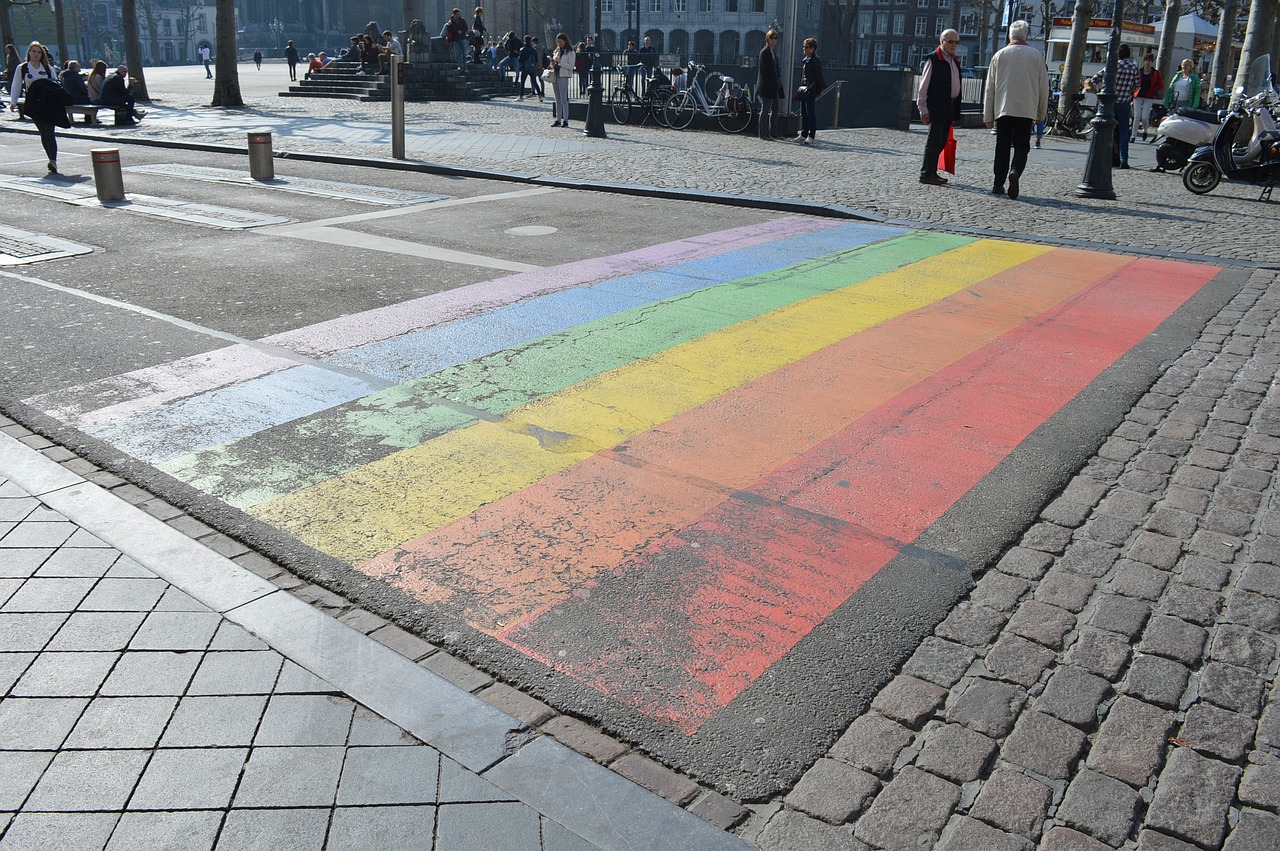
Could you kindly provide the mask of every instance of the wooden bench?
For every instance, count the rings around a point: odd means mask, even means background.
[[[130,121],[129,111],[124,107],[110,107],[97,104],[75,104],[66,107],[69,119],[74,124],[77,116],[83,116],[83,125],[102,125],[97,116],[101,109],[113,109],[115,117],[114,121],[115,125],[128,125]],[[17,102],[20,119],[27,119],[24,108],[26,98],[19,98]]]

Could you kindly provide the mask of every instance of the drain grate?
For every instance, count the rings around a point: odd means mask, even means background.
[[[10,266],[23,265],[91,253],[93,248],[41,234],[37,234],[6,227],[0,225],[0,266]]]

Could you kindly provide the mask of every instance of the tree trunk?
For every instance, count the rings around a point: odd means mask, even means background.
[[[1278,0],[1253,0],[1251,7],[1239,65],[1237,69],[1233,86],[1247,85],[1247,75],[1250,64],[1257,57],[1272,51],[1274,38],[1276,13]]]
[[[125,42],[125,63],[128,67],[133,81],[130,91],[136,101],[146,102],[150,100],[145,79],[137,17],[136,0],[122,0],[121,11],[121,19]]]
[[[1158,50],[1156,67],[1166,81],[1170,79],[1174,70],[1173,61],[1174,44],[1181,15],[1181,0],[1166,0],[1162,31]]]
[[[1070,104],[1070,95],[1080,91],[1082,84],[1082,69],[1093,8],[1093,0],[1076,0],[1073,16],[1072,30],[1059,88],[1066,100],[1059,104],[1059,109],[1064,111]]]
[[[218,107],[242,107],[244,104],[239,86],[236,58],[235,11],[235,0],[217,0],[215,32],[216,44],[216,63],[214,97],[211,105]]]
[[[66,62],[71,57],[66,40],[64,2],[56,2],[54,5],[55,27],[55,36],[58,47],[60,62]]]
[[[1238,4],[1236,0],[1222,0],[1219,23],[1210,83],[1211,88],[1230,89],[1227,78],[1231,71],[1229,65],[1231,54],[1231,45],[1236,22]]]

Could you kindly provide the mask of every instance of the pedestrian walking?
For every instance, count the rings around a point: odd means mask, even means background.
[[[520,67],[520,74],[517,82],[518,100],[524,100],[524,80],[529,80],[531,97],[535,93],[541,103],[544,99],[544,91],[539,75],[539,54],[536,37],[526,35],[519,55]]]
[[[4,48],[4,71],[3,84],[7,93],[10,81],[11,81],[18,66],[22,61],[21,57],[13,44],[6,44]]]
[[[939,47],[928,56],[923,66],[917,101],[922,122],[929,127],[920,177],[921,184],[944,185],[949,181],[938,174],[938,159],[950,137],[953,124],[961,115],[961,72],[955,57],[959,41],[958,32],[948,28],[941,34]]]
[[[203,43],[199,49],[199,53],[203,66],[206,71],[206,79],[213,79],[213,75],[211,71],[211,51],[209,45]]]
[[[556,37],[556,47],[552,55],[551,66],[554,77],[555,118],[552,127],[569,127],[569,86],[575,70],[575,51],[566,34],[560,32]]]
[[[1164,96],[1164,82],[1159,70],[1154,67],[1155,56],[1148,52],[1144,57],[1134,101],[1133,131],[1141,130],[1141,139],[1146,142],[1151,116],[1152,107]],[[1130,141],[1134,141],[1132,131]]]
[[[779,106],[779,102],[784,93],[778,61],[776,55],[776,47],[779,37],[778,31],[770,29],[766,35],[766,44],[760,51],[758,63],[757,93],[762,105],[758,123],[759,139],[770,140],[774,138],[774,126]]]
[[[826,87],[821,61],[817,55],[818,41],[813,38],[806,38],[802,44],[803,56],[801,74],[801,83],[797,91],[797,99],[800,105],[801,115],[801,132],[799,138],[800,144],[810,144],[816,141],[816,101]]]
[[[291,81],[297,81],[296,68],[300,60],[299,52],[295,46],[293,40],[288,40],[285,49],[285,57],[288,67]]]
[[[1030,27],[1027,21],[1017,20],[1009,26],[1009,44],[995,53],[991,60],[986,80],[984,103],[984,120],[988,128],[996,128],[993,194],[1018,199],[1020,191],[1020,178],[1026,167],[1034,124],[1045,119],[1048,103],[1049,85],[1044,55],[1026,42]]]
[[[1169,83],[1165,94],[1164,101],[1168,113],[1172,114],[1174,110],[1180,107],[1194,109],[1200,107],[1201,93],[1200,77],[1193,72],[1194,62],[1188,58],[1181,62],[1179,71],[1175,73]]]
[[[451,45],[455,63],[460,71],[465,71],[468,28],[459,8],[453,8],[450,18],[445,27],[445,40]]]
[[[484,22],[484,12],[483,7],[476,6],[474,11],[473,21],[471,27],[471,42],[474,49],[473,62],[478,65],[482,63],[481,54],[487,34],[487,28]]]
[[[20,111],[17,102],[19,98],[26,98],[21,112],[35,123],[48,161],[48,172],[56,174],[58,150],[54,127],[70,128],[70,122],[65,108],[72,104],[72,97],[63,87],[47,51],[39,41],[32,41],[28,48],[26,60],[18,65],[9,81],[11,111]]]
[[[261,71],[261,65],[263,57],[261,49],[255,49],[253,56],[253,60],[255,64],[257,70]]]
[[[26,54],[26,60],[18,64],[9,79],[9,90],[10,110],[18,112],[20,117],[26,114],[23,109],[17,101],[23,97],[25,89],[38,79],[48,79],[59,82],[58,75],[46,49],[39,41],[31,41]]]
[[[1118,61],[1116,69],[1115,84],[1114,116],[1116,120],[1112,161],[1113,168],[1129,169],[1128,157],[1131,132],[1132,102],[1139,83],[1140,72],[1137,65],[1131,58],[1131,51],[1129,45],[1121,44],[1117,53]],[[1105,73],[1104,68],[1090,79],[1087,88],[1091,91],[1100,91]]]

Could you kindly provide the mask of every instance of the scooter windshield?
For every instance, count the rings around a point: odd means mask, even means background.
[[[1271,77],[1271,58],[1269,54],[1262,54],[1251,61],[1246,78],[1246,95],[1253,96],[1273,90],[1273,83]]]

